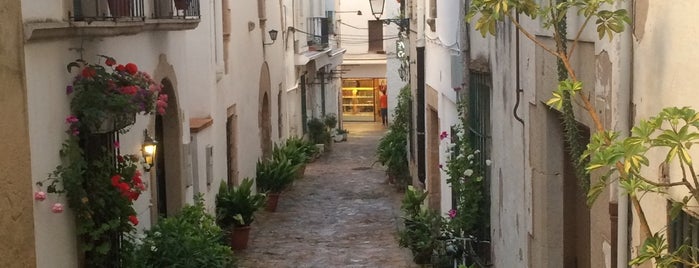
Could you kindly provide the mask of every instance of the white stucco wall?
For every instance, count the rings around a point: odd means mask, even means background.
[[[693,14],[699,13],[699,3],[689,1],[668,5],[652,2],[644,4],[636,16],[634,37],[634,82],[633,102],[636,109],[635,123],[656,115],[665,107],[682,107],[687,106],[695,110],[699,108],[696,102],[696,85],[698,81],[694,64],[699,58],[699,53],[692,47],[692,42],[695,38],[694,34],[698,27],[692,23],[687,23],[695,20]],[[660,230],[666,225],[666,199],[660,196],[653,195],[643,199],[642,203],[653,232]],[[649,178],[657,178],[659,171],[659,164],[665,157],[667,150],[662,150],[649,157],[651,163],[646,172]],[[679,181],[682,173],[676,161],[672,163],[669,173],[670,178],[674,181]],[[684,187],[675,187],[669,192],[676,197],[686,196],[686,191]],[[637,227],[635,230],[635,244],[643,243],[639,239]],[[693,152],[692,156],[696,158],[697,154]]]

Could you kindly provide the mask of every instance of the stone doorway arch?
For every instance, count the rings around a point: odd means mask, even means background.
[[[272,138],[271,113],[270,100],[271,84],[268,64],[264,62],[261,69],[259,84],[259,101],[258,124],[260,132],[260,143],[262,155],[265,159],[271,156],[272,150]]]
[[[183,164],[182,123],[179,100],[176,88],[176,78],[173,66],[168,63],[165,55],[161,55],[158,66],[154,74],[155,80],[160,82],[163,86],[162,92],[168,95],[168,104],[165,115],[156,115],[154,125],[154,135],[158,143],[158,147],[154,169],[154,173],[151,174],[151,188],[153,204],[153,209],[151,213],[153,222],[156,223],[159,216],[170,216],[176,214],[183,206],[185,202],[185,181],[183,175]]]

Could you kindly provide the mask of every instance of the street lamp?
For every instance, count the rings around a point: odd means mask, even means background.
[[[389,25],[390,23],[394,23],[399,26],[401,30],[406,30],[409,26],[409,21],[407,18],[389,19],[381,19],[384,9],[385,0],[369,0],[371,7],[372,13],[376,20],[382,21],[384,24]]]
[[[263,45],[269,45],[273,44],[276,40],[277,39],[278,31],[273,29],[274,30],[270,30],[268,33],[272,42],[270,43],[263,43]]]
[[[142,155],[144,159],[145,164],[144,168],[146,172],[150,171],[150,170],[154,164],[154,162],[156,154],[157,146],[157,142],[153,138],[148,135],[147,129],[145,130],[144,131],[144,141],[142,145]]]
[[[385,0],[369,0],[373,16],[377,19],[375,20],[380,20],[381,15],[383,14],[384,8]]]

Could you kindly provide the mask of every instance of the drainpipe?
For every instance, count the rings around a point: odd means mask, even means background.
[[[630,208],[628,195],[624,194],[620,194],[621,186],[616,186],[620,189],[618,192],[618,204],[617,259],[616,267],[628,267],[628,259],[630,244],[629,238],[630,222],[629,212]],[[635,118],[633,99],[634,87],[634,61],[633,32],[633,27],[629,27],[621,36],[620,40],[621,44],[621,56],[627,57],[628,68],[631,72],[629,78],[628,86],[629,94],[628,129],[629,128],[633,127]],[[635,11],[634,6],[635,1],[630,1],[622,5],[627,10]],[[627,53],[623,53],[623,51],[627,51]]]
[[[323,67],[323,72],[321,72],[319,73],[320,77],[321,93],[321,103],[322,107],[321,108],[322,112],[322,116],[325,116],[326,114],[326,101],[325,96],[326,98],[325,89],[325,81],[324,77],[325,71],[325,67]]]
[[[417,91],[416,96],[417,108],[416,115],[417,127],[416,125],[418,164],[418,180],[424,184],[426,179],[425,164],[426,149],[425,142],[425,67],[424,63],[425,51],[425,42],[424,31],[425,25],[424,21],[425,17],[425,5],[424,0],[418,0],[417,15],[417,34],[416,47],[417,57],[416,61],[417,67]]]

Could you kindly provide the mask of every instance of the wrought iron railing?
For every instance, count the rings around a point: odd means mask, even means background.
[[[153,17],[157,19],[163,19],[167,18],[178,19],[200,19],[200,0],[154,0],[154,8]]]
[[[152,10],[149,11],[154,19],[200,19],[200,0],[73,0],[73,10],[70,16],[72,21],[118,20],[144,21],[146,17],[146,11],[144,7],[144,1],[153,1]]]
[[[121,20],[145,20],[144,4],[144,0],[73,0],[73,14],[71,14],[71,20],[76,21],[110,20],[120,19]]]

